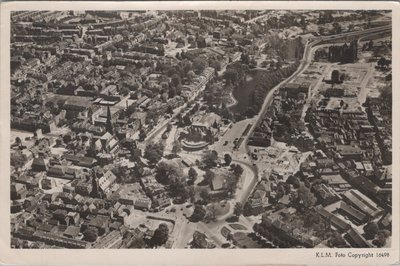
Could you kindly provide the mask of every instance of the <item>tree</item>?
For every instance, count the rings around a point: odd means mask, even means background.
[[[279,182],[277,185],[276,192],[277,192],[276,197],[278,198],[282,198],[286,193],[285,187],[283,182]]]
[[[315,196],[310,190],[310,189],[305,186],[304,183],[301,183],[300,186],[297,191],[298,194],[298,198],[300,205],[301,203],[303,207],[307,209],[315,205],[316,201],[316,197]]]
[[[382,247],[385,246],[387,237],[391,236],[390,235],[390,232],[387,230],[382,230],[377,233],[375,239],[371,242],[378,247]]]
[[[176,88],[180,87],[182,83],[181,78],[179,75],[175,74],[171,77],[171,85],[175,88]]]
[[[194,208],[194,210],[192,216],[190,218],[191,221],[194,222],[198,222],[203,220],[206,214],[206,210],[204,209],[202,205],[196,204]]]
[[[246,53],[242,53],[241,56],[241,62],[244,64],[248,65],[250,62],[250,58],[248,54]]]
[[[238,202],[236,202],[234,209],[234,213],[236,216],[240,216],[243,212],[243,208],[244,210],[242,203]]]
[[[224,77],[225,81],[227,84],[231,84],[235,85],[239,79],[238,72],[237,73],[236,69],[228,68],[224,73]]]
[[[199,195],[203,201],[204,204],[207,204],[209,202],[210,198],[210,197],[209,193],[207,189],[203,189],[199,194]]]
[[[335,69],[335,70],[332,71],[331,76],[331,82],[336,84],[340,83],[339,76],[340,78],[340,73],[339,71]]]
[[[224,155],[225,164],[228,165],[230,165],[232,161],[232,158],[228,153]]]
[[[86,241],[93,242],[97,240],[98,236],[98,229],[94,227],[89,227],[83,232],[84,238],[82,238]]]
[[[182,146],[180,142],[176,140],[176,142],[175,140],[172,148],[172,152],[173,154],[177,154],[177,153],[181,152],[182,148]]]
[[[206,222],[214,221],[215,223],[217,214],[217,209],[215,205],[216,204],[212,204],[207,208],[205,217],[203,218],[207,221]]]
[[[141,129],[139,133],[139,139],[140,141],[144,141],[147,136],[147,135],[144,129]]]
[[[334,22],[333,25],[333,30],[334,34],[340,34],[342,32],[342,28],[340,24],[336,22]]]
[[[193,184],[195,181],[198,175],[197,171],[192,167],[191,166],[188,172],[188,176],[191,184]]]
[[[287,178],[286,183],[289,184],[293,185],[294,188],[299,188],[300,184],[300,180],[296,177],[292,175],[291,175]]]
[[[198,57],[193,60],[193,69],[196,74],[200,74],[204,71],[207,66],[207,61],[205,59],[201,58]]]
[[[202,157],[202,161],[206,168],[212,168],[216,166],[217,166],[218,154],[217,152],[213,150],[214,151],[208,151],[204,153]]]
[[[164,223],[161,223],[157,229],[156,229],[152,238],[151,241],[154,247],[155,246],[160,246],[164,244],[168,241],[169,234],[169,230],[168,226]]]
[[[124,86],[124,88],[123,86],[120,90],[120,93],[124,96],[128,95],[130,92],[129,88],[128,88]]]
[[[161,161],[157,166],[155,170],[156,174],[156,178],[159,182],[164,184],[168,184],[176,180],[180,180],[183,176],[183,172],[181,168],[177,164],[172,161]]]
[[[244,205],[243,210],[243,214],[244,216],[248,216],[252,215],[252,209],[251,205],[247,200],[246,203]]]
[[[374,43],[372,39],[368,42],[367,49],[368,50],[372,50],[374,46]]]
[[[189,80],[193,80],[194,77],[195,79],[196,75],[193,70],[192,70],[188,72],[187,75],[187,76]]]
[[[18,137],[15,138],[15,143],[17,146],[21,146],[22,142],[20,138]]]
[[[143,239],[144,238],[138,237],[133,237],[130,245],[129,248],[139,249],[146,248],[146,244]]]
[[[211,183],[215,176],[215,173],[212,171],[208,169],[206,169],[203,179],[204,184],[208,185],[211,184]]]
[[[170,105],[168,105],[166,113],[167,112],[169,114],[173,114],[174,108]]]
[[[221,69],[221,62],[217,60],[212,60],[209,65],[215,69],[216,71],[220,71]]]
[[[115,175],[117,178],[117,182],[120,183],[129,183],[136,180],[132,177],[134,176],[130,176],[127,167],[121,166],[122,165],[118,165],[112,169],[112,171]]]
[[[11,153],[11,160],[10,158],[11,165],[17,168],[19,168],[23,166],[27,161],[27,157],[20,151],[15,152]]]
[[[162,157],[163,156],[164,146],[162,143],[149,143],[146,147],[144,155],[144,159],[145,157],[150,163],[154,165],[158,163]]]
[[[233,171],[234,176],[239,177],[241,176],[244,170],[243,169],[239,164],[231,164],[230,169],[231,167],[231,171]]]
[[[200,231],[195,231],[193,235],[193,239],[191,243],[191,248],[194,249],[201,249],[208,248],[208,246],[210,246],[208,242],[205,234],[198,232]]]
[[[277,61],[275,67],[276,65],[276,69],[279,69],[277,70],[281,69],[282,65],[281,61],[279,60]]]
[[[67,144],[72,140],[72,138],[70,134],[65,134],[63,137],[63,141],[66,145]]]
[[[183,120],[182,123],[183,126],[188,126],[192,123],[191,119],[189,115],[185,115],[182,120]]]
[[[171,98],[175,97],[177,93],[177,91],[176,87],[172,86],[171,86],[168,91],[168,97]]]
[[[379,49],[375,47],[375,49],[373,49],[373,57],[375,58],[379,58],[377,57],[381,56],[381,53]]]
[[[363,228],[365,234],[367,239],[373,239],[378,232],[379,231],[379,227],[378,227],[377,223],[373,222],[368,222]]]
[[[339,233],[335,231],[328,241],[328,243],[329,247],[340,248],[344,248],[348,247],[347,243],[346,242],[342,236]]]
[[[387,62],[386,64],[387,60],[383,57],[382,57],[377,61],[377,65],[381,68],[384,68],[382,67],[387,66]]]
[[[170,193],[172,197],[180,199],[181,203],[182,202],[186,201],[188,197],[189,197],[188,192],[184,184],[178,180],[177,179],[173,179],[175,180],[172,180],[170,185],[169,188]]]

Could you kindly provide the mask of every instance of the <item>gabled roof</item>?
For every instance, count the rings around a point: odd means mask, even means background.
[[[100,187],[103,191],[110,187],[116,180],[116,176],[109,170],[100,178],[99,179],[99,185]]]

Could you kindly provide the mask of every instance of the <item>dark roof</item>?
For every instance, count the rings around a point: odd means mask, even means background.
[[[33,163],[32,161],[32,166],[35,166],[33,165],[37,166],[44,167],[46,166],[45,162],[43,158],[34,158]]]
[[[44,232],[49,232],[53,230],[54,226],[55,225],[47,224],[40,224],[40,226],[38,226],[37,230],[46,231]]]
[[[315,209],[317,212],[319,214],[325,219],[329,221],[336,227],[344,231],[350,228],[351,226],[340,218],[326,210],[321,206],[317,206]]]
[[[63,234],[66,236],[70,236],[74,238],[74,237],[78,236],[79,232],[80,232],[80,228],[76,226],[68,226],[66,230],[65,230]]]
[[[362,211],[374,217],[383,211],[382,210],[382,209],[377,206],[374,202],[364,195],[358,191],[353,189],[348,191],[347,191],[342,195],[346,198],[356,207]]]
[[[359,220],[359,221],[363,221],[366,217],[366,215],[360,211],[359,211],[351,206],[342,201],[341,200],[340,209],[342,210],[351,216]]]
[[[97,216],[91,220],[90,219],[89,226],[98,227],[105,227],[107,224],[109,220],[109,218],[105,216],[99,215]]]
[[[350,229],[346,235],[352,244],[353,247],[362,248],[368,248],[373,246],[353,228],[350,228]]]

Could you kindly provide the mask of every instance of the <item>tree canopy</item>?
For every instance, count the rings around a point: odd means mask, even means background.
[[[154,246],[160,246],[164,244],[168,241],[169,232],[169,228],[168,227],[165,223],[161,223],[157,229],[156,229],[152,238],[151,241]]]
[[[94,227],[88,227],[83,233],[84,237],[83,239],[87,241],[92,242],[96,241],[98,236],[98,229]]]
[[[217,152],[213,150],[214,151],[208,151],[204,153],[202,157],[202,161],[206,169],[207,168],[212,168],[216,166],[217,166],[218,154]]]
[[[232,158],[228,153],[224,155],[224,158],[226,165],[230,165],[232,161]]]
[[[192,167],[191,166],[188,172],[188,177],[190,181],[191,184],[192,182],[192,185],[195,181],[198,175],[197,171]]]
[[[191,221],[195,222],[202,221],[204,218],[206,214],[206,211],[202,205],[196,204],[192,215],[190,218]]]
[[[150,143],[148,144],[147,144],[144,155],[144,159],[145,157],[150,163],[154,165],[158,163],[162,157],[163,155],[164,149],[164,145],[161,143]]]
[[[311,190],[304,185],[304,183],[301,183],[297,191],[298,195],[298,200],[301,205],[305,208],[309,208],[315,205],[315,204],[317,200],[315,196],[311,191]]]
[[[236,216],[240,216],[243,212],[243,208],[244,209],[242,204],[240,202],[236,202],[234,209],[234,213]]]
[[[183,176],[183,171],[175,162],[171,161],[167,161],[163,160],[163,161],[159,162],[155,169],[156,173],[156,177],[159,182],[163,184],[168,184],[176,180],[181,180]]]

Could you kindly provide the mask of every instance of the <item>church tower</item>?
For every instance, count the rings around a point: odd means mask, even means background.
[[[113,132],[114,132],[112,123],[111,118],[111,113],[110,108],[111,107],[107,106],[107,115],[106,128],[107,132],[110,132],[108,133],[113,134]]]

